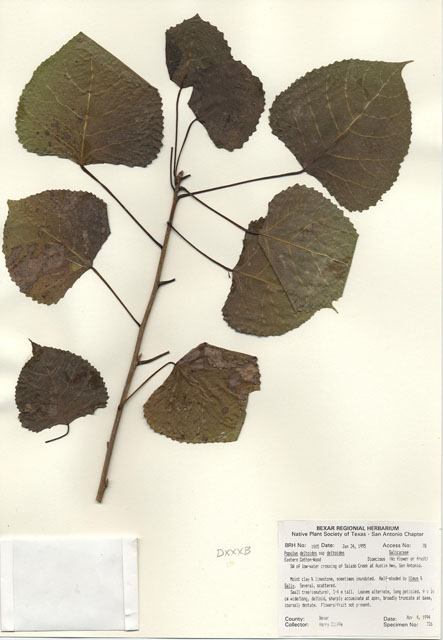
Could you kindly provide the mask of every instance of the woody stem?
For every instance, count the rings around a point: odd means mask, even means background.
[[[145,331],[159,288],[163,268],[165,260],[175,213],[178,202],[178,194],[183,173],[179,173],[176,180],[168,222],[153,284],[144,315],[139,328],[127,376],[115,417],[110,437],[107,446],[106,453],[96,498],[97,502],[102,502],[104,494],[108,485],[108,471],[117,434],[125,404],[129,396],[129,391],[139,360],[139,356],[142,342]]]

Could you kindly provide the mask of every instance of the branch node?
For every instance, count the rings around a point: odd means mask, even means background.
[[[151,363],[169,354],[171,352],[167,351],[149,359],[141,360],[139,358],[138,365],[142,365]]]
[[[175,280],[177,279],[173,278],[172,279],[160,281],[158,284],[158,288],[159,287],[175,282]]]

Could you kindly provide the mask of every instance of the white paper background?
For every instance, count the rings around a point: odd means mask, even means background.
[[[288,519],[330,519],[437,520],[439,516],[439,485],[440,99],[440,3],[436,0],[240,0],[88,0],[0,0],[0,67],[2,91],[0,115],[1,219],[6,217],[6,202],[50,188],[86,189],[107,200],[112,232],[95,263],[139,317],[143,311],[159,251],[106,195],[71,162],[26,153],[14,134],[14,115],[19,94],[37,66],[81,29],[159,89],[165,108],[165,135],[162,153],[148,169],[105,166],[90,167],[158,237],[162,236],[171,197],[168,181],[169,148],[173,140],[173,110],[177,87],[170,82],[164,61],[164,31],[198,12],[224,32],[235,55],[263,80],[268,110],[275,96],[308,70],[345,58],[414,60],[403,73],[413,105],[413,141],[397,182],[374,209],[349,215],[361,235],[343,298],[336,303],[339,314],[325,309],[300,328],[278,338],[261,339],[233,332],[219,314],[231,284],[225,272],[198,256],[177,237],[173,238],[164,275],[178,280],[160,292],[142,351],[146,358],[168,349],[174,361],[202,341],[259,356],[263,390],[250,396],[247,419],[240,440],[236,444],[193,446],[175,443],[150,431],[141,414],[141,405],[167,372],[127,405],[109,476],[111,482],[102,506],[94,501],[106,443],[135,339],[135,330],[129,318],[91,272],[82,278],[57,306],[44,307],[23,296],[0,264],[1,330],[0,390],[2,439],[0,473],[0,535],[137,535],[140,539],[140,636],[270,636],[277,634],[277,521]],[[109,407],[74,423],[68,438],[45,446],[48,432],[36,435],[19,427],[13,389],[20,369],[31,354],[28,339],[81,354],[102,372],[111,396]],[[194,189],[298,168],[295,159],[270,130],[265,113],[256,132],[242,150],[231,153],[214,148],[203,128],[194,127],[183,160],[183,168],[192,175],[187,184]],[[176,225],[196,243],[221,261],[233,267],[241,249],[242,233],[186,200],[177,213]],[[265,214],[269,199],[295,181],[287,178],[207,195],[208,202],[244,224]],[[217,548],[252,546],[250,556],[217,559]],[[326,193],[315,179],[304,175],[299,181]],[[182,123],[191,121],[184,94]],[[139,382],[151,369],[139,372]]]
[[[67,537],[30,537],[0,540],[1,627],[4,631],[69,630],[132,630],[138,628],[137,557],[137,542],[135,538],[83,537],[79,538]]]

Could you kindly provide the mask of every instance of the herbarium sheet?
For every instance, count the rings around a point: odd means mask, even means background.
[[[275,637],[279,635],[278,522],[324,523],[438,523],[440,518],[440,3],[436,0],[222,0],[34,0],[0,1],[1,145],[0,214],[4,231],[0,284],[1,538],[56,536],[127,536],[138,539],[139,637]],[[153,290],[155,299],[140,344],[133,350]],[[58,218],[34,218],[38,212],[56,209]],[[87,64],[91,67],[84,78],[75,66]],[[110,432],[120,411],[115,443]],[[96,394],[84,399],[84,382]],[[387,599],[383,615],[395,617]],[[103,466],[112,439],[112,458]],[[155,281],[160,254],[162,273]],[[130,388],[123,390],[130,368]]]

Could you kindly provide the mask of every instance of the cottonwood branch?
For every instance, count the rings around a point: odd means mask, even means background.
[[[129,391],[140,357],[141,346],[147,324],[158,292],[163,268],[165,260],[176,209],[178,202],[178,195],[183,174],[181,171],[176,178],[176,182],[168,221],[161,252],[159,259],[155,277],[147,305],[137,336],[132,357],[127,376],[115,417],[110,438],[107,444],[107,448],[97,494],[96,498],[97,502],[101,503],[108,484],[108,471],[117,434],[125,404],[129,396]]]

